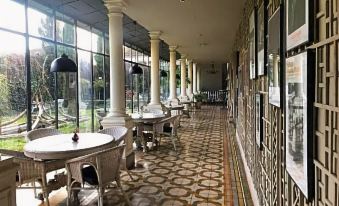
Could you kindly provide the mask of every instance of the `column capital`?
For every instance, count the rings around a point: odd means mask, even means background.
[[[160,37],[162,33],[161,31],[151,31],[150,30],[149,35],[152,41],[153,40],[160,40]]]
[[[185,54],[181,54],[181,56],[180,61],[181,61],[185,60],[186,62],[187,55]]]
[[[169,47],[169,51],[172,52],[176,52],[176,49],[179,47],[176,45],[170,45]]]
[[[191,59],[187,59],[188,64],[189,63],[192,63],[193,65],[193,60]]]
[[[105,6],[108,10],[108,16],[113,15],[122,15],[122,11],[127,7],[127,4],[125,0],[104,0],[104,4]]]

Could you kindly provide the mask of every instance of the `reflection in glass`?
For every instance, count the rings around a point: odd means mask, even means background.
[[[91,32],[87,30],[80,27],[77,27],[77,44],[78,48],[80,48],[85,49],[90,51],[91,49],[91,40],[90,42],[91,36]]]
[[[29,41],[30,49],[31,77],[32,103],[32,130],[41,127],[46,127],[54,125],[55,114],[54,103],[54,75],[49,72],[51,63],[55,58],[55,49],[54,44],[36,39],[31,37]]]
[[[132,79],[130,74],[129,73],[130,68],[132,67],[131,63],[125,62],[125,87],[126,105],[126,111],[127,113],[131,113],[132,111],[132,95],[133,97],[132,90]]]
[[[104,53],[104,46],[103,37],[99,32],[101,31],[94,30],[92,34],[92,51],[95,52],[100,53]]]
[[[104,71],[104,55],[94,54],[93,59],[93,66],[94,78],[93,82],[94,90],[94,129],[95,131],[99,130],[100,126],[100,123],[102,119],[105,115],[104,108],[105,104],[104,103],[105,99],[105,95],[104,90],[105,92]]]
[[[56,20],[56,40],[59,42],[67,44],[74,45],[75,41],[75,26],[73,25],[60,20]]]
[[[76,73],[57,73],[58,85],[58,100],[59,104],[58,109],[59,131],[60,130],[65,133],[69,133],[73,132],[76,127],[76,112],[77,108],[76,101]],[[57,47],[57,56],[59,57],[63,54],[65,54],[74,61],[76,61],[75,49],[59,45]]]
[[[79,92],[78,96],[79,102],[79,123],[80,131],[83,132],[90,132],[92,127],[92,109],[91,111],[92,105],[92,86],[91,82],[92,78],[91,57],[91,53],[86,51],[78,50],[78,70],[79,88]]]
[[[31,7],[28,8],[28,24],[29,32],[30,34],[35,36],[42,37],[50,39],[53,39],[54,35],[54,19],[52,14],[52,10],[46,7],[36,3],[37,2],[30,1],[30,6],[34,6],[34,8]],[[35,8],[39,8],[39,10],[35,9]]]
[[[1,0],[0,3],[0,27],[9,29],[21,32],[25,32],[25,10],[24,5],[16,2],[12,0]],[[15,19],[15,21],[11,20]]]
[[[0,122],[0,136],[2,135],[20,133],[26,130],[26,100],[27,96],[26,91],[26,86],[27,82],[25,76],[26,71],[25,68],[25,40],[23,36],[9,33],[8,32],[0,31],[0,52]]]

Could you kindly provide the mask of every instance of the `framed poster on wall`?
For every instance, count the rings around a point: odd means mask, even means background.
[[[280,8],[270,17],[268,25],[268,75],[269,97],[269,103],[277,107],[281,107],[281,88],[280,90],[281,84],[281,70],[282,66],[281,65],[281,40],[282,42],[281,33],[281,16],[282,12],[281,12]]]
[[[308,0],[286,0],[286,21],[287,31],[286,29],[287,35],[287,50],[291,49],[297,46],[307,42],[310,40],[310,28],[309,30],[310,21],[309,23],[310,1]]]
[[[258,61],[257,68],[258,66],[257,72],[258,70],[258,76],[265,75],[266,71],[265,70],[265,63],[266,65],[265,56],[265,52],[267,43],[266,40],[266,21],[265,23],[266,15],[265,3],[264,1],[260,7],[259,6],[258,12],[257,31],[258,29],[257,36],[257,57]]]
[[[263,115],[263,95],[259,93],[256,93],[255,96],[255,134],[257,146],[261,149],[262,149],[263,135],[263,119],[262,121]]]
[[[314,75],[311,74],[312,71],[311,66],[313,65],[312,60],[311,53],[305,52],[286,59],[285,84],[285,103],[286,145],[286,170],[298,186],[305,196],[308,199],[313,192],[313,183],[311,182],[313,179],[313,158],[312,156],[313,122],[313,104],[314,98],[312,86],[314,83]]]
[[[250,16],[249,21],[249,57],[250,79],[255,79],[256,77],[256,31],[255,27],[256,23],[255,18],[256,20],[256,9],[254,9]]]

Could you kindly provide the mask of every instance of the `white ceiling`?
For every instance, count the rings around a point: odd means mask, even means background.
[[[178,0],[127,0],[127,6],[124,12],[133,19],[150,31],[162,31],[163,33],[160,38],[165,41],[168,45],[180,45],[178,51],[182,54],[187,54],[189,59],[193,59],[199,63],[209,63],[213,62],[218,63],[226,62],[226,60],[231,51],[241,16],[244,4],[244,0],[186,0],[183,3]]]

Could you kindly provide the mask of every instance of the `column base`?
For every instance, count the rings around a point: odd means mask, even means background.
[[[104,117],[103,121],[101,123],[104,129],[107,128],[109,128],[115,126],[123,126],[127,128],[128,130],[127,136],[125,140],[125,145],[126,143],[125,150],[123,155],[123,159],[126,159],[126,167],[127,169],[129,165],[134,165],[135,163],[133,148],[133,134],[132,130],[133,126],[133,122],[131,118],[130,117],[126,115],[127,116],[119,116],[121,117],[115,116],[110,116]]]
[[[180,96],[179,99],[181,101],[189,101],[189,97],[187,96]]]

